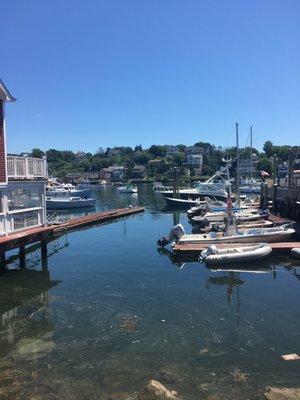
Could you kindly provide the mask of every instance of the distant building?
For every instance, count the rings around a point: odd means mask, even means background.
[[[199,154],[196,154],[192,155],[187,155],[187,159],[186,164],[189,168],[193,168],[196,175],[201,175],[202,173],[203,160],[203,156]]]
[[[166,146],[166,156],[170,156],[171,157],[178,153],[178,148],[177,146],[169,145],[170,146]]]
[[[72,172],[74,173],[69,173],[65,176],[65,180],[74,184],[82,183],[82,182],[86,181],[92,183],[90,184],[95,184],[99,183],[100,177],[100,173],[98,172]]]
[[[132,174],[132,178],[135,179],[144,179],[146,176],[146,170],[145,166],[140,165],[136,165],[133,167]]]
[[[113,148],[109,148],[107,151],[107,156],[110,158],[121,155],[122,149],[121,147],[115,147]]]
[[[75,155],[76,160],[82,160],[86,158],[86,153],[83,151],[77,151],[77,153]]]
[[[102,179],[108,181],[116,182],[119,181],[123,181],[124,179],[125,168],[122,166],[109,166],[111,167],[103,168],[100,172],[100,179]]]
[[[185,152],[186,156],[193,155],[202,155],[203,157],[204,153],[204,149],[203,147],[193,146],[188,146],[185,148]]]

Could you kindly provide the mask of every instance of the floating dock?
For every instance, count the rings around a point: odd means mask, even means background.
[[[205,244],[176,244],[173,248],[174,253],[179,254],[198,254],[209,247],[209,245]],[[278,242],[274,243],[268,243],[268,244],[273,250],[280,251],[288,251],[292,249],[293,248],[300,248],[300,242]],[[227,244],[223,243],[225,244],[218,244],[216,245],[220,248],[230,248],[234,247],[241,246],[253,245],[255,243],[241,243]]]
[[[53,232],[54,234],[68,231],[72,231],[84,228],[88,226],[99,224],[114,220],[120,218],[143,212],[145,211],[145,207],[134,206],[136,207],[131,207],[111,210],[89,214],[85,216],[76,217],[69,220],[64,223],[62,223],[53,227]]]
[[[43,226],[31,228],[15,233],[0,238],[0,269],[5,270],[6,264],[6,252],[19,247],[20,268],[24,268],[26,263],[26,245],[41,242],[41,255],[43,260],[47,255],[47,242],[52,240],[59,235],[76,230],[83,229],[89,226],[109,222],[121,218],[140,213],[145,211],[145,207],[135,206],[131,207],[117,209],[94,213],[79,217],[73,218],[61,224],[55,224],[43,227]]]

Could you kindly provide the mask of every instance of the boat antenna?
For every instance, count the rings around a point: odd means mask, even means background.
[[[240,179],[239,160],[239,136],[238,127],[238,123],[236,123],[236,189],[235,187],[236,193],[236,202],[239,206],[240,204],[240,191],[239,187],[240,183]]]

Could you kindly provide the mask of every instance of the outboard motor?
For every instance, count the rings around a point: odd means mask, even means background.
[[[217,254],[218,252],[218,250],[216,246],[214,245],[212,245],[207,248],[207,249],[202,251],[199,257],[199,261],[203,261],[204,260],[210,255]]]
[[[157,242],[157,246],[158,245],[163,247],[172,242],[173,240],[178,241],[185,233],[185,231],[182,225],[183,224],[176,224],[171,230],[169,234],[169,235],[161,237]]]
[[[269,209],[266,209],[262,210],[260,214],[266,218],[268,218],[270,214],[270,213]]]

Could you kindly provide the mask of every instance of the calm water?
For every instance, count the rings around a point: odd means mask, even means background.
[[[147,212],[117,222],[70,234],[49,245],[48,271],[45,263],[41,265],[38,250],[28,255],[29,271],[11,271],[0,276],[0,313],[2,317],[0,325],[0,399],[79,399],[129,399],[150,379],[157,379],[170,388],[175,389],[186,399],[262,399],[267,385],[300,386],[300,361],[283,362],[279,356],[283,354],[300,352],[300,266],[283,256],[278,256],[259,266],[264,273],[211,271],[195,261],[175,259],[166,252],[159,252],[155,244],[158,236],[167,232],[178,219],[188,227],[184,214],[163,212],[164,201],[152,192],[150,186],[144,185],[139,188],[139,195],[117,195],[115,188],[108,187],[96,191],[98,210],[137,203],[146,205]]]

